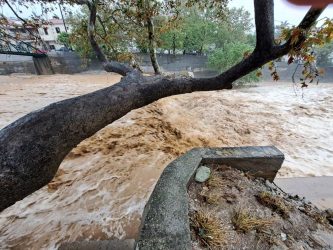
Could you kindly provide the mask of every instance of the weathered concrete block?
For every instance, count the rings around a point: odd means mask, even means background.
[[[44,56],[46,57],[33,57],[33,61],[37,75],[49,75],[54,74],[54,71],[52,67],[51,62],[48,56]]]
[[[110,240],[90,241],[79,241],[67,243],[62,244],[59,248],[59,250],[132,250],[134,249],[135,241],[132,239],[128,239],[124,240]]]
[[[211,148],[203,149],[204,153],[202,157],[202,164],[224,164],[249,173],[257,177],[261,177],[270,180],[268,181],[273,181],[284,160],[284,156],[282,152],[273,146],[267,146],[261,147],[235,147],[215,148]]]
[[[245,147],[223,148],[196,148],[191,150],[168,165],[163,172],[144,210],[140,232],[140,236],[137,243],[137,249],[191,249],[190,228],[188,214],[188,202],[187,187],[200,164],[225,164],[238,169],[248,172],[257,177],[263,177],[271,181],[273,181],[284,160],[284,155],[276,148],[271,145],[266,147]]]

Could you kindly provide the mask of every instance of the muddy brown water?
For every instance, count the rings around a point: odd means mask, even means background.
[[[143,208],[158,178],[166,165],[175,158],[193,147],[210,146],[219,146],[275,145],[286,154],[286,160],[278,174],[280,177],[333,175],[333,84],[321,84],[311,87],[304,91],[304,97],[299,89],[296,96],[291,83],[261,83],[258,87],[187,94],[166,98],[140,109],[131,112],[103,129],[77,146],[62,163],[56,176],[50,184],[7,209],[0,214],[0,249],[56,249],[62,242],[88,239],[131,238],[136,237]],[[92,72],[88,74],[43,76],[23,75],[0,76],[0,129],[22,116],[53,102],[83,94],[112,85],[121,79],[118,75]]]

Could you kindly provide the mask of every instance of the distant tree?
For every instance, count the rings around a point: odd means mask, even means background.
[[[64,47],[69,47],[70,42],[69,39],[69,34],[66,32],[62,32],[58,35],[57,40],[58,42],[64,45],[66,46]]]
[[[180,12],[180,16],[175,26],[170,29],[164,29],[164,33],[160,34],[161,43],[160,47],[169,51],[173,51],[174,48],[181,49],[186,53],[204,54],[217,48],[222,48],[224,44],[228,44],[235,40],[255,45],[255,40],[252,29],[253,27],[249,12],[246,11],[242,8],[239,9],[235,8],[228,10],[226,9],[223,16],[217,15],[217,10],[213,9],[201,9],[196,5],[189,8],[183,8]]]
[[[281,23],[275,26],[275,37],[277,37],[277,38],[281,36],[283,31],[284,30],[289,28],[293,25],[289,24],[289,22],[287,21],[281,21],[283,22],[279,22]]]
[[[224,71],[243,60],[246,55],[250,54],[253,49],[251,45],[237,41],[232,43],[227,44],[222,48],[217,49],[209,56],[208,61],[208,66],[211,68],[216,70],[220,72]],[[239,82],[244,83],[249,82],[258,81],[259,79],[256,72],[252,72],[244,76],[236,81]]]
[[[333,66],[333,43],[331,42],[332,43],[328,43],[321,46],[319,46],[315,49],[317,57],[317,65],[322,67]]]
[[[175,55],[177,50],[181,50],[183,49],[183,45],[184,35],[182,32],[182,30],[177,28],[174,28],[170,30],[170,31],[162,33],[160,36],[159,41],[159,45],[158,47],[166,50],[170,53],[169,54],[171,53]]]
[[[108,11],[103,9],[96,16],[95,28],[94,33],[94,38],[99,45],[106,58],[109,60],[113,60],[121,62],[128,62],[134,59],[132,54],[127,50],[131,45],[133,37],[130,29],[124,29],[129,26],[124,20],[116,15],[110,18]],[[88,60],[96,58],[96,54],[92,47],[88,32],[89,10],[86,5],[83,8],[70,17],[67,21],[71,26],[71,32],[69,36],[69,42],[73,48],[83,59]]]
[[[87,11],[83,11],[81,12],[77,12],[67,20],[67,22],[71,27],[71,32],[69,36],[69,42],[76,53],[78,53],[80,56],[84,61],[88,61],[96,57],[96,55],[93,50],[88,39],[88,32],[87,34],[88,26],[88,13]],[[108,57],[112,56],[106,52],[105,52],[107,57]],[[97,42],[101,43],[101,40]],[[112,58],[116,60],[118,59],[114,58]],[[99,37],[98,34],[97,37]]]
[[[183,47],[184,53],[189,53],[194,52],[198,54],[203,54],[208,48],[209,44],[209,40],[211,36],[210,31],[214,30],[214,26],[215,26],[213,22],[209,20],[209,14],[201,11],[197,9],[192,9],[187,17],[184,18],[183,30],[184,38]]]
[[[120,1],[103,1],[99,0],[87,1],[82,0],[88,7],[90,13],[89,15],[88,38],[98,58],[102,60],[104,65],[107,65],[107,58],[102,56],[100,52],[103,52],[102,48],[96,41],[97,21],[102,24],[99,13],[101,10],[108,13],[113,13],[122,19],[126,21],[126,26],[123,25],[125,33],[132,37],[135,42],[143,49],[147,49],[149,53],[152,65],[156,74],[161,74],[156,55],[156,51],[158,39],[158,29],[160,32],[164,29],[156,27],[155,22],[162,16],[166,17],[170,23],[178,19],[179,8],[183,6],[191,7],[196,6],[199,8],[204,8],[209,5],[219,9],[218,13],[222,13],[225,10],[228,0],[208,0],[200,1],[196,0],[178,1],[166,1],[150,0],[130,1],[126,2]],[[115,15],[110,17],[115,20]],[[109,69],[109,67],[105,67],[105,69]]]

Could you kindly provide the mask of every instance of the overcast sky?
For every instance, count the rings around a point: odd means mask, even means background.
[[[302,19],[309,8],[310,7],[302,7],[290,4],[285,0],[275,0],[275,23],[278,24],[282,21],[287,21],[291,24],[297,25]],[[254,6],[252,0],[231,0],[229,7],[243,7],[251,13],[252,18],[254,18]],[[333,6],[331,3],[327,8],[322,15],[322,17],[326,16],[332,18],[333,16]],[[33,10],[38,14],[40,14],[40,8],[35,6],[36,7],[32,7],[30,13],[24,9],[22,16],[30,15]],[[0,8],[0,12],[1,12],[7,16],[14,16],[8,8]],[[54,13],[60,17],[60,13],[58,10]]]

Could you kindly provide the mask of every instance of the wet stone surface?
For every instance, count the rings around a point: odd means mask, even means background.
[[[195,181],[200,182],[202,182],[200,183],[207,181],[210,176],[211,172],[210,168],[209,168],[205,166],[200,166],[197,170],[195,177]]]

